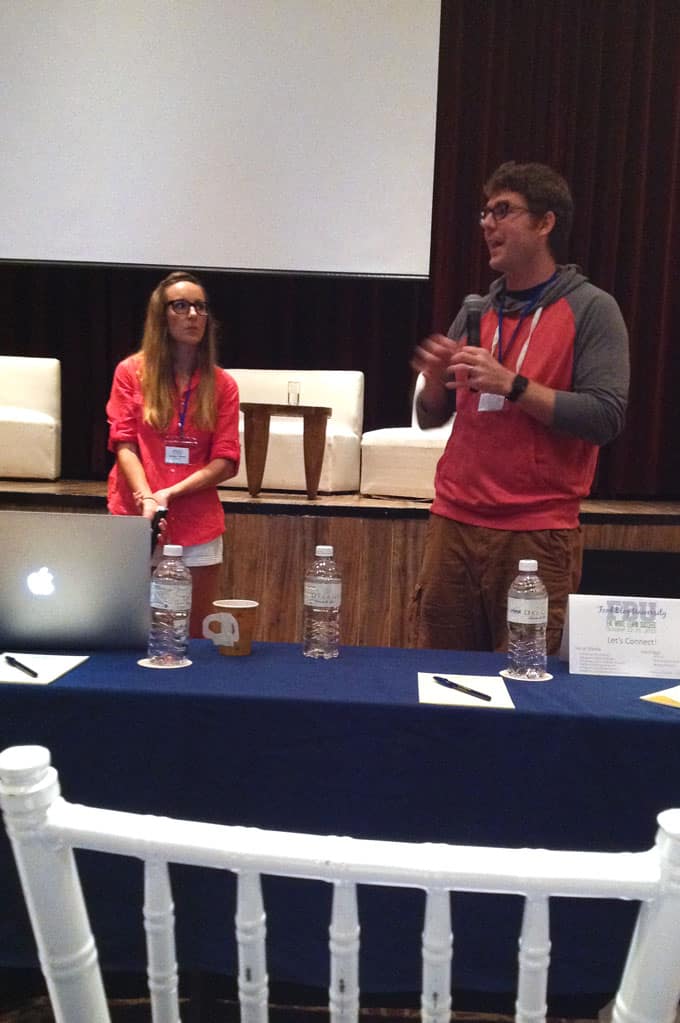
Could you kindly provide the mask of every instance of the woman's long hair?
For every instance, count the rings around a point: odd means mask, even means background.
[[[187,281],[202,287],[207,300],[208,296],[201,282],[193,274],[183,271],[175,271],[168,275],[156,286],[149,299],[140,351],[142,357],[141,372],[141,383],[144,405],[143,417],[145,422],[160,431],[167,429],[178,406],[178,397],[175,379],[172,344],[167,325],[166,304],[167,289],[178,282]],[[198,384],[190,399],[192,419],[196,426],[206,430],[214,430],[216,419],[215,377],[217,345],[215,321],[209,312],[203,338],[196,348],[196,367],[199,371]]]

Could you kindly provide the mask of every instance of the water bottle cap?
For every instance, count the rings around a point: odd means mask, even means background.
[[[538,562],[534,559],[521,559],[519,562],[519,572],[528,572],[533,573],[537,572],[538,568]]]
[[[333,557],[334,551],[333,546],[329,545],[317,545],[315,549],[315,557]]]
[[[163,548],[163,557],[181,557],[183,553],[183,546],[181,545],[166,544]]]

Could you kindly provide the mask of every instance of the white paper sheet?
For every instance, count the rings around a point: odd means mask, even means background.
[[[44,685],[52,682],[88,659],[88,655],[59,655],[19,652],[8,651],[0,655],[0,683]],[[37,673],[37,677],[32,677],[20,669],[12,666],[5,661],[6,656],[11,657]]]
[[[504,680],[499,676],[482,676],[436,673],[439,677],[492,697],[487,701],[453,688],[449,688],[435,681],[433,673],[418,672],[419,703],[425,703],[451,705],[470,707],[515,709]]]

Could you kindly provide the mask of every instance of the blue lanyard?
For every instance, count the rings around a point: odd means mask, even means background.
[[[507,351],[509,351],[513,344],[525,318],[536,309],[544,292],[558,274],[556,270],[550,278],[529,290],[528,295],[528,302],[522,310],[519,319],[507,345]],[[503,364],[502,330],[503,326],[505,293],[503,293],[498,312],[498,359],[499,363]]]
[[[498,359],[499,363],[503,363],[502,333],[504,312],[503,305],[500,305],[498,313]],[[530,311],[531,302],[522,312],[514,330],[511,336],[507,347],[509,351],[512,346],[524,320]]]
[[[187,413],[191,390],[191,386],[188,386],[185,393],[178,421],[178,427],[180,436],[182,436],[184,432],[184,426]]]

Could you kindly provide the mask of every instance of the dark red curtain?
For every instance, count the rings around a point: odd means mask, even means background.
[[[680,4],[668,0],[443,0],[431,279],[423,281],[204,273],[222,329],[222,365],[362,369],[366,376],[365,429],[408,423],[412,376],[408,363],[413,346],[429,329],[446,330],[466,292],[485,289],[490,279],[477,221],[483,181],[505,159],[546,161],[564,173],[572,185],[577,210],[570,258],[580,264],[594,283],[614,293],[621,306],[631,334],[632,390],[625,435],[602,451],[594,495],[606,497],[680,498],[680,425],[678,331],[680,305],[675,286],[680,238]],[[108,467],[104,407],[115,363],[138,344],[147,295],[162,274],[158,269],[0,264],[0,351],[7,354],[52,355],[62,359],[64,389],[63,476],[102,479]]]

